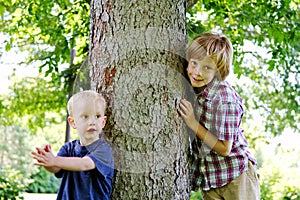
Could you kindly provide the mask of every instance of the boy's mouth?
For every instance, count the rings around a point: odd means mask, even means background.
[[[89,132],[95,132],[97,130],[93,128],[86,130]]]
[[[203,79],[198,79],[194,77],[192,77],[193,81],[197,82],[201,82],[205,80]]]

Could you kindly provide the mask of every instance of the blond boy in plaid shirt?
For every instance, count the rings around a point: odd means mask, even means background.
[[[214,199],[243,200],[256,200],[260,199],[260,192],[258,176],[256,169],[256,161],[247,148],[248,144],[244,136],[244,131],[240,127],[244,111],[241,98],[225,80],[229,73],[232,62],[232,57],[233,51],[231,42],[223,35],[211,33],[205,33],[198,36],[192,41],[187,50],[187,58],[188,64],[187,71],[187,75],[197,97],[195,104],[185,99],[181,99],[178,111],[185,122],[195,135],[192,145],[191,168],[191,185],[193,190],[201,189],[204,200]],[[195,115],[200,116],[197,120]]]

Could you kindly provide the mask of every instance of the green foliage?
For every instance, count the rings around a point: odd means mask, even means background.
[[[278,171],[273,174],[265,177],[261,180],[261,200],[279,199],[286,200],[296,200],[300,199],[300,187],[298,186],[289,185],[289,183],[283,183],[281,182],[282,178],[280,173]]]
[[[25,198],[21,197],[21,192],[23,192],[25,187],[22,180],[23,178],[20,172],[19,171],[6,168],[0,168],[0,199],[3,200],[16,200],[23,199]]]
[[[34,174],[30,177],[33,181],[26,187],[26,192],[33,193],[57,193],[58,188],[60,183],[60,180],[55,177],[54,176],[53,174],[48,172],[42,167],[40,167],[38,172]]]
[[[18,180],[25,187],[26,191],[31,192],[52,193],[56,193],[58,186],[60,182],[59,179],[55,178],[54,175],[46,171],[42,168],[33,166],[33,162],[34,162],[30,153],[36,147],[41,147],[47,143],[53,144],[52,146],[54,153],[57,152],[58,148],[62,146],[63,142],[63,131],[59,131],[55,129],[61,129],[65,124],[56,127],[56,126],[49,127],[41,133],[41,130],[35,135],[31,135],[28,130],[19,127],[13,126],[0,126],[0,162],[1,166],[5,167],[10,166],[10,172],[15,171],[21,174],[22,179]],[[13,187],[15,186],[11,185],[6,187]],[[45,139],[49,140],[50,142],[45,141]],[[8,188],[5,189],[9,190]]]
[[[271,188],[275,185],[277,181],[281,179],[279,172],[278,171],[274,173],[273,172],[272,176],[267,177],[263,177],[265,178],[261,180],[260,188],[261,196],[261,200],[267,200],[274,199],[275,194],[276,196],[276,191],[272,190]]]
[[[11,169],[18,171],[22,174],[22,181],[26,180],[26,186],[29,180],[33,179],[27,190],[30,191],[56,193],[59,182],[53,175],[45,171],[39,171],[33,175],[34,171],[39,169],[33,166],[33,160],[30,153],[35,147],[40,147],[47,143],[45,139],[49,141],[53,146],[54,151],[58,149],[57,145],[61,146],[63,142],[64,130],[64,115],[67,113],[58,114],[65,110],[66,98],[62,91],[57,90],[61,86],[55,86],[53,82],[38,78],[27,78],[14,83],[10,94],[0,96],[0,117],[4,120],[0,120],[0,159],[1,166],[11,166]],[[10,184],[6,190],[10,190],[17,191]],[[47,129],[42,131],[45,126]],[[61,124],[58,126],[53,126],[57,124]],[[30,129],[22,128],[23,127],[31,128]]]
[[[29,131],[16,125],[14,126],[0,126],[0,167],[11,166],[12,169],[20,172],[24,179],[28,178],[33,171],[32,164],[32,159],[30,154],[31,148],[30,144],[33,139],[29,135]]]
[[[283,193],[283,200],[299,200],[300,198],[300,188],[288,186],[284,186]]]
[[[38,77],[32,78],[23,78],[23,79],[19,81],[15,81],[10,93],[4,97],[0,97],[0,103],[2,103],[1,111],[2,111],[0,115],[4,120],[0,122],[0,124],[5,125],[11,125],[16,123],[20,123],[20,118],[26,119],[26,123],[24,125],[31,129],[34,132],[36,132],[38,128],[43,128],[48,125],[52,124],[59,123],[63,120],[61,117],[57,117],[57,115],[51,115],[51,113],[61,113],[65,110],[67,98],[63,88],[55,83]]]
[[[299,168],[300,164],[299,159],[300,148],[298,143],[300,136],[295,133],[293,134],[291,133],[287,134],[285,133],[281,135],[273,138],[270,144],[266,145],[266,143],[262,141],[257,141],[254,155],[258,158],[259,166],[258,171],[260,175],[261,195],[261,200],[278,199],[300,199],[300,191]],[[260,154],[259,158],[256,156]]]
[[[202,200],[203,199],[202,196],[200,188],[198,191],[191,191],[191,193],[190,200]]]
[[[201,33],[205,32],[206,28],[207,27],[203,24],[201,23],[203,22],[197,19],[197,14],[200,13],[204,12],[204,11],[203,7],[199,4],[196,4],[193,8],[193,9],[188,10],[187,16],[186,28],[187,26],[188,38],[190,42],[194,37],[195,37]]]
[[[52,77],[59,77],[59,66],[63,63],[68,63],[70,60],[70,53],[71,49],[75,49],[77,52],[77,60],[80,64],[87,54],[88,50],[89,17],[89,0],[70,1],[62,0],[57,1],[47,0],[40,1],[24,0],[16,0],[14,1],[1,1],[0,6],[0,14],[2,18],[0,25],[1,32],[7,34],[12,39],[5,41],[5,49],[8,50],[13,46],[17,46],[23,50],[29,51],[31,56],[27,59],[29,63],[38,60],[43,61],[39,70],[44,70],[46,76],[51,74]]]

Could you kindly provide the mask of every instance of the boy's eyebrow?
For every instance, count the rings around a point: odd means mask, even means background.
[[[97,114],[101,115],[105,115],[101,113],[104,113],[101,111],[97,111],[96,109],[96,114],[99,115]]]

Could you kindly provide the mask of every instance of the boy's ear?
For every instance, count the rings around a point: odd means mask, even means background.
[[[73,129],[76,129],[76,125],[74,119],[74,118],[69,116],[68,118],[68,122]]]
[[[107,120],[107,116],[104,116],[103,119],[102,123],[102,127],[103,129],[105,125]]]

